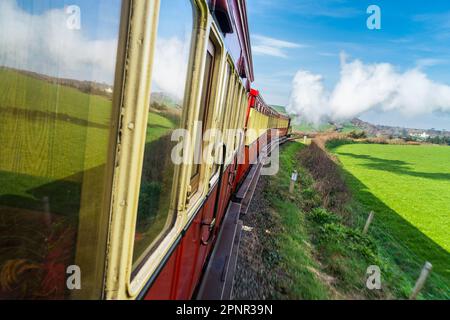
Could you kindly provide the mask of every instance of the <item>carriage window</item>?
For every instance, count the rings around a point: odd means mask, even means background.
[[[111,141],[115,135],[112,124],[117,117],[113,113],[113,101],[115,71],[121,8],[121,0],[71,1],[76,5],[68,6],[65,0],[42,1],[38,0],[1,0],[0,5],[0,299],[44,299],[99,298],[101,294],[103,265],[106,242],[105,229],[108,220],[110,185],[108,177],[112,175]],[[80,282],[81,290],[69,290],[66,283],[67,271],[73,274],[81,272]]]
[[[198,121],[202,123],[202,139],[204,132],[208,129],[209,113],[209,108],[211,96],[211,92],[214,73],[215,55],[215,47],[213,43],[209,40],[207,53],[206,58],[205,68],[203,80],[203,89],[201,98],[200,111]],[[194,163],[191,178],[191,193],[194,194],[198,189],[200,180],[201,170],[201,162],[203,162],[203,144],[198,156],[201,157]]]
[[[243,107],[243,103],[242,103],[244,95],[244,89],[245,88],[241,87],[239,95],[239,97],[236,104],[237,106],[236,114],[235,127],[238,130],[240,127],[240,122],[241,112]],[[236,132],[236,133],[234,136],[234,148],[235,152],[237,150],[239,145],[240,137],[238,134],[238,132]]]
[[[230,84],[231,68],[228,64],[227,66],[224,77],[224,95],[222,99],[220,112],[219,117],[219,126],[223,125],[225,118],[227,107],[227,95],[229,90]],[[211,176],[214,177],[218,172],[220,168],[220,164],[219,166],[216,162],[213,167]],[[224,138],[222,134],[222,137],[217,137],[217,143],[219,143],[224,142]],[[217,158],[221,154],[217,154],[215,159],[222,161],[222,159]],[[217,129],[222,131],[222,126]]]
[[[223,125],[222,126],[221,130],[224,131],[225,127],[226,116],[229,106],[228,107],[230,97],[230,93],[232,85],[232,79],[231,77],[232,73],[231,66],[227,63],[225,78],[226,83],[224,91],[223,108],[220,116],[220,120],[219,124]]]
[[[232,114],[230,118],[230,129],[236,129],[237,127],[237,118],[240,106],[241,92],[241,84],[238,77],[237,79],[236,77],[236,87],[235,94],[233,98],[233,101]],[[234,153],[236,149],[235,147],[236,135],[233,133],[231,137],[230,145],[229,148],[231,153]]]
[[[238,128],[239,130],[243,130],[244,125],[244,121],[246,109],[246,105],[247,97],[245,89],[242,89],[243,91],[240,106],[239,115]],[[239,148],[243,140],[242,132],[239,132],[237,138],[236,145],[237,143],[236,148]]]
[[[175,217],[171,203],[174,200],[172,196],[175,168],[171,158],[171,152],[176,143],[171,141],[172,132],[181,127],[181,118],[185,102],[185,88],[187,84],[189,63],[194,21],[194,11],[190,0],[173,0],[169,1],[161,1],[155,56],[154,58],[151,102],[148,113],[148,121],[144,161],[141,181],[133,260],[135,271],[172,227]]]
[[[233,103],[234,93],[237,88],[234,75],[231,71],[229,89],[228,91],[226,107],[224,120],[223,123],[223,127],[224,141],[226,145],[227,143],[227,158],[228,160],[230,154],[231,154],[230,146],[231,134],[229,130],[231,127],[231,123],[230,123],[232,115],[233,109]]]

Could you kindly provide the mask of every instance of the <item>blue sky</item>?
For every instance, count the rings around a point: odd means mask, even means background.
[[[269,103],[287,105],[292,88],[291,83],[298,70],[303,69],[323,76],[325,87],[331,91],[340,77],[340,64],[339,53],[344,52],[352,59],[359,59],[366,64],[379,63],[390,63],[400,72],[419,67],[432,80],[441,84],[450,85],[450,0],[370,0],[247,0],[254,53],[254,63],[256,78],[255,87],[259,88]],[[372,111],[360,117],[373,123],[427,128],[450,129],[450,116],[444,113],[410,118],[395,112],[383,113]],[[369,30],[365,24],[369,16],[366,12],[368,5],[376,4],[381,8],[382,18],[382,30]]]

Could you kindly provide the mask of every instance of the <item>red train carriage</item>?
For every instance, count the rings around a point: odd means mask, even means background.
[[[251,152],[264,155],[281,140],[268,133],[268,129],[275,129],[281,137],[287,134],[289,120],[266,105],[257,91],[249,91],[254,78],[245,0],[168,0],[156,1],[120,0],[77,1],[78,5],[66,7],[64,0],[50,2],[5,0],[0,3],[0,21],[9,20],[11,30],[0,30],[0,53],[0,220],[0,299],[158,299],[227,298],[231,291],[232,270],[236,252],[235,242],[239,233],[239,215],[249,203],[258,178],[261,165]],[[258,129],[261,134],[249,136],[250,129]],[[15,38],[6,36],[21,31]],[[239,161],[243,154],[248,161]]]
[[[259,91],[252,89],[249,95],[249,108],[248,106],[245,128],[247,133],[244,149],[245,160],[239,168],[237,176],[239,182],[248,172],[251,165],[257,163],[262,150],[271,144],[272,140],[287,137],[290,126],[290,118],[286,115],[281,114],[267,104],[262,97]]]

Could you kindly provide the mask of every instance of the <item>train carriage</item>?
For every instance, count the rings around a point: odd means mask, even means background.
[[[246,137],[243,147],[244,160],[238,168],[237,181],[243,182],[242,180],[248,172],[251,166],[257,163],[260,159],[261,152],[274,140],[288,136],[290,132],[291,124],[289,116],[280,113],[266,103],[258,90],[251,89],[249,93],[249,104],[247,112],[245,127]]]
[[[290,119],[277,113],[264,103],[258,92],[250,89],[254,79],[246,0],[163,0],[159,1],[115,0],[74,0],[72,6],[65,6],[66,1],[29,1],[3,0],[0,8],[0,81],[0,299],[195,299],[219,240],[231,201],[258,157],[250,159],[250,151],[256,143],[257,156],[273,140],[267,130],[275,128],[279,136],[286,136]],[[249,129],[262,129],[262,136],[249,137]],[[24,32],[10,37],[17,29]]]

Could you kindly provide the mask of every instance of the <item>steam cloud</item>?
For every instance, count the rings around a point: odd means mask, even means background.
[[[341,54],[341,73],[339,81],[331,93],[324,88],[322,76],[302,70],[298,71],[293,81],[293,88],[288,108],[288,112],[295,114],[310,122],[317,124],[326,121],[341,121],[356,117],[370,110],[377,109],[383,112],[398,111],[407,116],[415,116],[439,111],[444,112],[450,112],[450,86],[434,82],[418,68],[409,70],[403,73],[397,72],[393,66],[387,63],[373,64],[365,64],[359,60],[347,61],[345,54]]]

